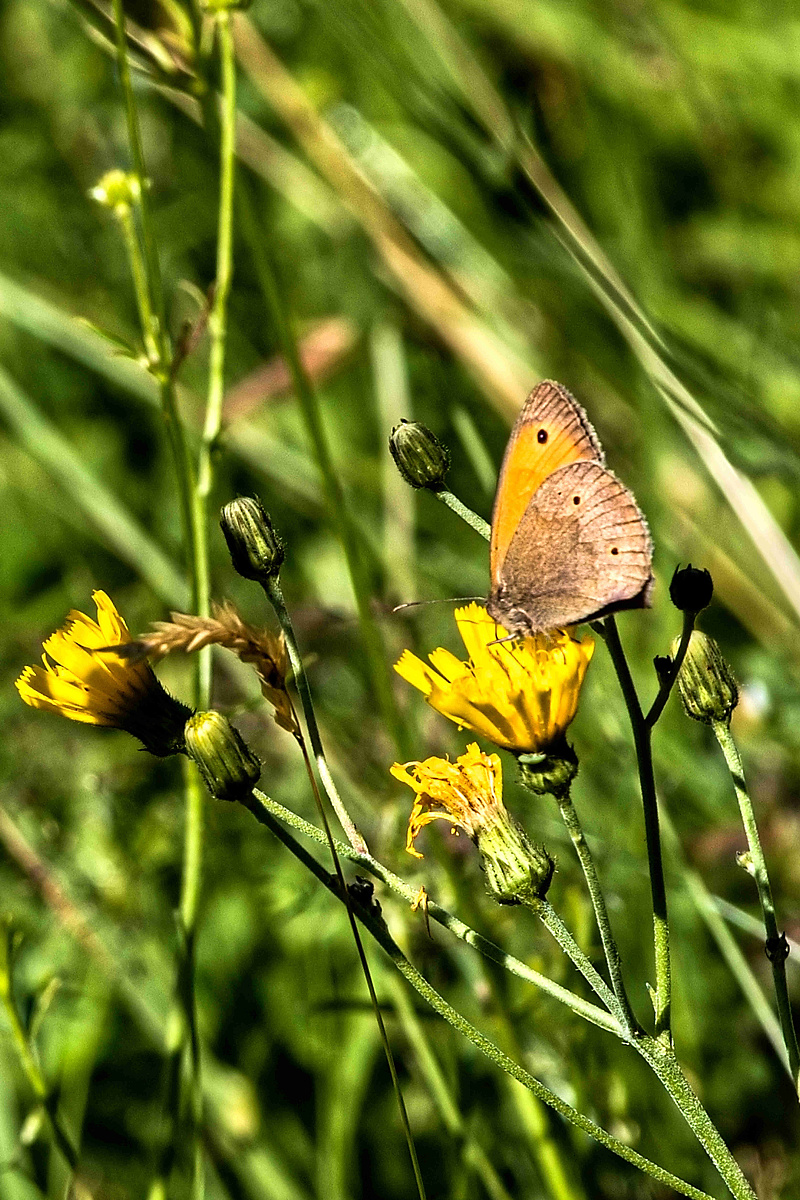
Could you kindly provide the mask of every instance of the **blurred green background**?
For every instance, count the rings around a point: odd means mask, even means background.
[[[528,390],[543,376],[562,380],[588,408],[614,469],[634,491],[653,528],[657,585],[653,609],[619,621],[644,696],[656,686],[651,661],[680,629],[666,586],[678,561],[711,568],[717,592],[701,626],[718,638],[743,687],[735,725],[762,828],[781,925],[800,939],[800,559],[800,306],[800,24],[791,4],[524,0],[257,0],[238,24],[241,171],[316,387],[338,474],[358,528],[387,664],[404,649],[460,648],[449,604],[390,612],[399,601],[486,594],[487,547],[453,515],[398,480],[385,445],[401,416],[425,421],[452,450],[451,488],[487,519],[509,424]],[[104,171],[130,163],[105,7],[38,0],[7,0],[0,15],[0,430],[3,812],[0,830],[1,905],[24,934],[15,969],[18,1003],[29,1017],[46,1001],[38,1043],[97,1198],[145,1195],[164,1130],[162,1033],[174,981],[183,827],[181,768],[140,754],[130,739],[22,708],[12,682],[73,606],[90,613],[92,588],[108,590],[134,631],[188,604],[173,470],[150,378],[109,339],[139,344],[125,248],[112,217],[87,196]],[[206,1074],[207,1195],[240,1200],[412,1196],[415,1190],[392,1090],[346,921],[336,902],[243,810],[209,802],[198,949],[198,992]],[[461,752],[467,740],[396,680],[406,744],[397,747],[375,702],[344,557],[255,268],[252,242],[237,223],[225,415],[211,512],[237,494],[259,494],[288,545],[282,583],[302,641],[327,745],[342,792],[377,856],[514,953],[572,988],[582,985],[532,917],[492,905],[471,847],[433,830],[419,864],[403,852],[409,798],[387,773],[394,758]],[[730,781],[712,737],[670,704],[654,739],[660,790],[679,838],[666,841],[674,949],[676,1045],[686,1070],[763,1200],[800,1195],[797,1102],[751,995],[753,977],[771,994],[753,887],[734,859],[744,843]],[[495,978],[484,961],[377,890],[390,926],[437,988],[553,1089],[641,1152],[718,1196],[723,1188],[669,1099],[626,1049],[517,980]],[[128,4],[152,203],[173,332],[196,319],[215,271],[217,152],[200,125],[179,5]],[[668,1193],[528,1101],[433,1016],[420,1016],[471,1134],[484,1148],[511,1196],[561,1200],[661,1197]],[[636,1011],[648,1019],[651,955],[649,889],[629,727],[603,646],[598,646],[572,734],[582,764],[574,795],[601,869]],[[487,1194],[439,1117],[377,950],[370,952],[430,1196],[457,1199]],[[294,742],[268,719],[254,678],[219,659],[213,695],[264,760],[264,790],[313,821],[314,808]],[[0,1194],[16,1200],[63,1191],[63,1175],[43,1140],[18,1140],[34,1103],[0,1023]],[[553,801],[522,793],[505,758],[508,805],[559,860],[550,898],[594,959],[602,956],[577,866]],[[251,622],[269,620],[260,591],[233,575],[216,524],[211,531],[213,596],[233,599]],[[182,415],[193,435],[201,423],[208,353],[202,340],[180,373]],[[169,1194],[188,1195],[189,1141],[179,1140]],[[565,1167],[560,1194],[541,1170],[543,1138]],[[188,699],[189,667],[171,659],[159,674]],[[796,997],[799,954],[787,963]]]

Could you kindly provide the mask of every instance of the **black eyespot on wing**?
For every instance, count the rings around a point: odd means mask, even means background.
[[[580,497],[578,496],[574,496],[573,499],[573,504],[575,505],[579,505],[580,503]]]
[[[537,440],[539,444],[545,444],[548,440],[548,431],[542,428],[538,430],[537,436]]]
[[[613,547],[610,552],[613,555],[618,555],[619,551],[617,547]]]

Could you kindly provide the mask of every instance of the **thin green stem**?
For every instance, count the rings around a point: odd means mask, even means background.
[[[461,1143],[462,1156],[466,1164],[478,1177],[491,1200],[512,1200],[485,1151],[470,1133],[433,1050],[429,1039],[409,996],[407,987],[394,972],[388,971],[386,983],[403,1030],[414,1053],[422,1075],[444,1126],[451,1138]]]
[[[785,963],[789,950],[784,934],[779,930],[775,912],[771,886],[751,799],[746,784],[741,758],[727,722],[714,722],[713,729],[721,748],[732,779],[749,847],[748,873],[753,877],[758,893],[765,930],[765,951],[771,965],[780,1023],[795,1089],[800,1090],[800,1053],[793,1017],[786,976]]]
[[[153,310],[146,270],[132,209],[128,203],[120,203],[114,207],[114,214],[119,222],[128,254],[147,359],[150,365],[157,368],[161,358],[161,348],[158,342],[156,332],[158,327]]]
[[[360,630],[365,647],[368,667],[379,707],[387,727],[402,757],[411,757],[406,734],[397,706],[390,673],[380,634],[371,607],[371,590],[357,530],[347,505],[343,489],[335,467],[316,392],[302,363],[285,298],[277,280],[275,268],[265,247],[264,239],[255,216],[253,201],[244,188],[240,190],[240,208],[243,229],[246,235],[263,296],[271,313],[282,350],[287,362],[305,425],[320,471],[326,496],[344,552],[358,612]]]
[[[334,866],[337,889],[344,902],[363,974],[365,979],[398,1104],[418,1193],[420,1200],[427,1200],[424,1183],[393,1054],[375,989],[366,954],[355,917],[353,902],[344,877],[340,859],[318,788],[314,779],[304,742],[298,738],[306,763],[318,811],[324,827],[324,837],[331,854]],[[258,797],[252,792],[242,802],[260,822],[265,814]]]
[[[430,898],[427,903],[427,915],[474,949],[512,974],[536,986],[583,1018],[618,1037],[624,1037],[623,1029],[614,1017],[508,954]],[[410,905],[418,900],[418,890],[391,871],[367,852],[362,852],[336,840],[335,845],[340,857],[351,861],[377,878]],[[261,806],[274,817],[321,845],[328,845],[324,832],[256,789],[253,793]]]
[[[66,1161],[73,1174],[78,1171],[79,1161],[78,1153],[63,1125],[58,1109],[57,1097],[48,1087],[19,1015],[13,993],[12,983],[13,931],[7,926],[0,933],[0,999],[10,1028],[12,1039],[20,1065],[36,1098],[40,1102],[47,1119],[54,1142]]]
[[[671,967],[667,899],[663,868],[658,809],[652,758],[651,733],[643,713],[619,636],[614,617],[610,616],[599,624],[617,674],[632,726],[643,806],[646,842],[650,879],[653,916],[656,983],[654,998],[656,1036],[663,1038],[667,1044],[671,1044]]]
[[[515,1079],[568,1121],[625,1160],[666,1186],[693,1200],[711,1200],[708,1194],[680,1179],[625,1145],[568,1104],[505,1054],[450,1005],[427,981],[406,958],[390,934],[382,917],[373,909],[367,909],[353,900],[352,905],[354,913],[385,951],[400,972],[424,1000],[458,1032],[467,1038],[495,1066]],[[323,868],[260,802],[247,807],[260,823],[268,827],[299,861],[334,895],[344,900],[338,880]],[[738,1200],[756,1200],[749,1191],[733,1192]]]
[[[113,0],[113,6],[118,70],[124,98],[128,136],[133,171],[139,184],[139,213],[146,268],[146,282],[149,295],[149,306],[153,314],[153,331],[158,349],[158,358],[163,367],[168,357],[169,345],[164,322],[164,306],[162,280],[158,255],[152,231],[149,192],[137,109],[131,81],[130,68],[128,60],[123,0]]]
[[[684,612],[682,631],[678,648],[669,668],[665,673],[657,694],[645,718],[646,726],[651,729],[659,719],[668,700],[681,668],[689,645],[697,614],[692,612]]]
[[[302,707],[316,766],[326,793],[351,846],[360,853],[367,853],[367,845],[348,813],[329,770],[314,709],[313,700],[291,620],[278,579],[273,575],[262,585],[275,612],[284,635],[295,683]]]
[[[196,612],[207,613],[209,592],[205,509],[198,490],[185,432],[177,410],[172,348],[164,318],[164,299],[160,265],[150,217],[149,193],[137,110],[130,77],[122,0],[113,0],[118,64],[125,105],[133,172],[138,182],[142,253],[133,223],[125,230],[151,371],[158,382],[164,422],[175,464],[185,545],[192,582],[192,603]],[[202,865],[203,825],[203,793],[193,767],[187,776],[185,831],[180,910],[182,942],[178,967],[177,995],[170,1023],[177,1036],[167,1047],[168,1100],[172,1129],[166,1140],[158,1172],[151,1187],[151,1197],[164,1193],[171,1162],[171,1147],[176,1140],[180,1114],[180,1071],[185,1043],[188,1036],[191,1062],[190,1085],[193,1119],[192,1137],[194,1154],[193,1197],[203,1196],[203,1158],[199,1129],[202,1090],[199,1044],[196,1034],[196,1002],[194,984],[194,940]],[[194,683],[194,703],[207,708],[210,701],[211,661],[208,647],[198,655]]]
[[[582,825],[569,792],[557,796],[560,812],[579,859],[589,892],[602,942],[612,986],[628,1030],[635,1035],[641,1034],[642,1030],[632,1010],[623,979],[619,950],[613,935],[605,901],[593,857],[585,837]]]
[[[579,946],[560,917],[546,899],[531,899],[522,902],[538,916],[564,952],[570,959],[608,1009],[617,1019],[624,1029],[625,1021],[620,1004],[612,991],[596,970]],[[626,1032],[625,1040],[629,1040],[629,1036]]]
[[[436,499],[444,504],[460,517],[475,531],[488,542],[491,536],[491,526],[446,488],[441,489],[429,489]]]
[[[222,89],[219,157],[220,161],[220,189],[218,215],[216,272],[213,300],[208,323],[210,343],[209,384],[197,487],[204,498],[209,496],[212,484],[212,454],[221,429],[224,388],[228,309],[233,270],[233,227],[236,137],[236,73],[230,13],[224,9],[216,13],[215,18],[219,49]]]

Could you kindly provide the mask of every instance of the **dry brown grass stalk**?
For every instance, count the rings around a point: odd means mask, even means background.
[[[173,612],[171,621],[155,623],[151,631],[139,637],[130,648],[156,661],[174,652],[193,653],[209,645],[218,645],[233,652],[242,662],[253,666],[260,681],[262,694],[275,709],[275,722],[292,734],[298,735],[300,730],[294,708],[286,687],[289,662],[283,638],[248,624],[241,618],[233,604],[227,601],[213,606],[211,618]]]

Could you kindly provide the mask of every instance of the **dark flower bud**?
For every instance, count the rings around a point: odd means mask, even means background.
[[[683,612],[698,613],[710,604],[713,594],[713,582],[709,570],[694,568],[689,564],[686,568],[676,567],[670,586],[670,597],[676,608]]]
[[[684,709],[690,718],[706,723],[728,722],[738,702],[738,688],[730,668],[723,656],[716,641],[700,631],[694,630],[691,636],[685,657],[677,678],[677,687]],[[679,638],[672,645],[673,659],[678,650]]]
[[[529,790],[538,795],[550,794],[557,797],[569,794],[571,784],[578,772],[579,764],[574,749],[563,738],[546,753],[525,753],[517,756],[520,782]]]
[[[421,423],[402,420],[392,431],[389,441],[389,448],[398,470],[405,481],[414,488],[427,488],[433,490],[441,490],[449,467],[449,453],[430,430]]]
[[[509,905],[523,903],[527,900],[545,898],[556,865],[545,848],[534,846],[516,822],[504,811],[479,831],[476,840],[490,891],[499,903]]]
[[[185,741],[187,753],[197,765],[210,792],[218,800],[237,800],[249,795],[261,775],[261,765],[258,759],[249,749],[239,733],[223,715],[215,711],[195,713],[185,725]]]
[[[277,575],[285,557],[284,546],[261,502],[254,497],[239,497],[222,508],[220,525],[228,547],[234,569],[244,578],[263,583],[269,578]]]
[[[672,665],[672,659],[668,656],[654,656],[653,663],[659,683],[663,683],[668,678]]]

